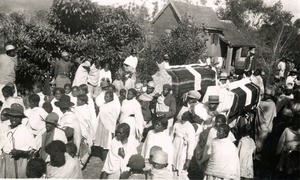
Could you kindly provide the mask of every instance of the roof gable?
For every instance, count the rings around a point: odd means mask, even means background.
[[[255,46],[255,44],[251,41],[246,39],[238,29],[236,25],[231,21],[227,20],[221,20],[220,22],[222,23],[225,29],[223,31],[224,37],[224,41],[232,46]]]
[[[212,8],[203,6],[194,5],[177,1],[170,1],[159,13],[155,18],[153,21],[153,23],[155,22],[168,6],[171,6],[174,10],[180,21],[185,16],[186,16],[193,19],[193,21],[196,25],[200,26],[204,25],[206,28],[211,29],[216,29],[220,30],[224,29],[224,27],[215,13]]]

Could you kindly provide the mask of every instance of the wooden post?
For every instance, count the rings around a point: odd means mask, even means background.
[[[229,46],[228,45],[227,54],[225,68],[225,70],[228,75],[230,74],[231,65],[232,59],[233,48]]]

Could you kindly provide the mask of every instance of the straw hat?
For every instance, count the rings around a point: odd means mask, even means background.
[[[5,46],[5,51],[8,51],[16,49],[14,48],[16,47],[12,45],[9,45]]]
[[[212,95],[210,96],[209,97],[209,103],[213,104],[217,104],[220,103],[219,98],[219,96],[217,95]]]
[[[188,92],[188,97],[193,98],[199,100],[201,98],[201,94],[197,91],[196,90],[192,90]]]

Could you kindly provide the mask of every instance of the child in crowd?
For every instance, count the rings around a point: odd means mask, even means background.
[[[73,143],[67,143],[66,146],[66,150],[69,155],[73,158],[75,158],[77,150],[77,148],[75,144]]]
[[[126,92],[127,94],[126,89],[121,89],[120,91],[119,100],[121,105],[124,99],[125,101],[126,97]]]
[[[253,159],[252,157],[254,152],[256,148],[254,140],[250,137],[251,131],[251,126],[250,124],[246,124],[242,127],[242,131],[241,133],[242,137],[239,142],[238,146],[238,150],[240,161],[240,175],[242,179],[252,179],[254,178],[253,165]]]
[[[112,84],[115,86],[117,95],[119,96],[120,94],[120,90],[123,89],[124,89],[124,84],[122,80],[121,81],[121,76],[118,72],[116,75],[116,79],[114,80]]]
[[[71,87],[72,87],[70,83],[68,83],[64,85],[65,94],[69,96],[71,95]]]
[[[135,154],[130,157],[127,165],[130,169],[129,171],[125,171],[120,175],[120,179],[146,179],[146,176],[143,170],[143,169],[145,166],[145,162],[144,158],[140,155],[139,154]]]
[[[111,75],[111,71],[109,69],[109,64],[107,63],[105,63],[103,69],[100,70],[100,78],[99,76],[100,82],[98,83],[101,83],[101,81],[107,81],[111,83],[112,81]]]
[[[173,145],[174,149],[173,164],[174,167],[177,172],[177,176],[181,176],[179,177],[185,179],[187,178],[187,171],[186,171],[189,167],[190,166],[190,162],[194,152],[195,140],[195,131],[193,126],[189,121],[193,118],[191,113],[187,110],[185,113],[184,112],[180,121],[175,123],[173,129],[173,136],[174,134]]]
[[[150,174],[149,180],[150,179],[174,179],[172,171],[171,171],[167,169],[168,163],[168,155],[166,152],[159,150],[153,154],[152,163],[152,167],[149,174]]]

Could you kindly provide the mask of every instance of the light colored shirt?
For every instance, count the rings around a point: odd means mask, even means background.
[[[0,146],[4,153],[10,153],[13,148],[19,150],[25,151],[29,151],[33,149],[37,149],[36,146],[33,133],[32,132],[30,129],[22,124],[20,124],[20,125],[13,129],[10,129],[7,134],[4,141]]]
[[[16,73],[15,72],[18,64],[17,62],[17,58],[15,57],[11,57],[5,54],[1,54],[3,55],[0,55],[0,84],[15,83],[16,75]]]
[[[75,74],[75,78],[74,78],[72,86],[80,86],[82,84],[87,84],[88,76],[88,72],[83,66],[83,64],[79,65],[79,66]]]

